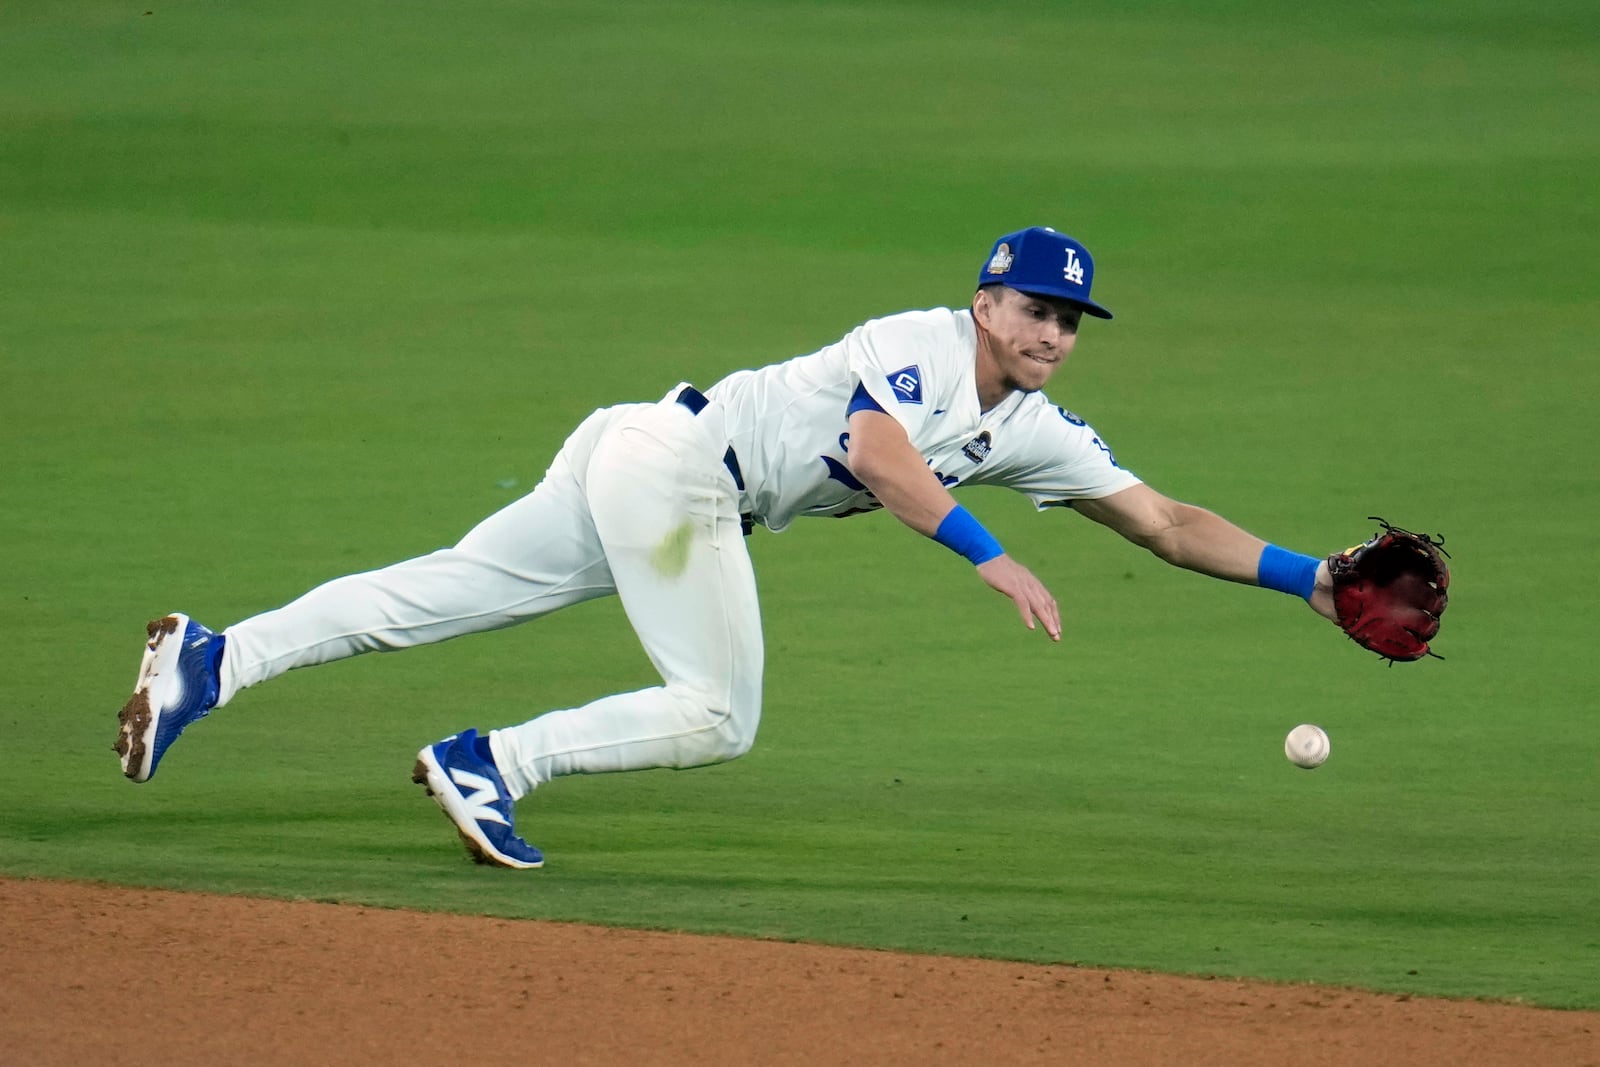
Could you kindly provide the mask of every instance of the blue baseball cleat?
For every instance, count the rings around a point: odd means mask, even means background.
[[[226,639],[178,612],[148,623],[148,639],[134,692],[119,714],[119,735],[114,747],[120,758],[124,774],[137,783],[150,780],[169,746],[189,724],[209,714],[219,698],[219,667]]]
[[[542,867],[542,853],[515,834],[513,827],[512,799],[494,762],[486,736],[481,739],[473,728],[422,749],[418,754],[412,781],[422,785],[452,822],[476,862],[522,869]]]

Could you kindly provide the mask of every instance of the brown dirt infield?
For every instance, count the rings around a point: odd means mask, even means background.
[[[0,1005],[0,1059],[33,1067],[88,1064],[376,1064],[510,1062],[581,1064],[1062,1064],[1303,1065],[1600,1065],[1600,1014],[1353,992],[1340,989],[888,953],[793,944],[43,881],[0,879],[3,990]]]

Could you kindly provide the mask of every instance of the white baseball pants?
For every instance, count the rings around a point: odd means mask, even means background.
[[[681,386],[657,404],[631,404],[596,411],[568,439],[535,490],[480,523],[454,547],[378,570],[338,578],[279,608],[227,628],[220,704],[242,689],[294,669],[373,651],[389,651],[513,625],[576,603],[615,593],[664,685],[605,697],[581,707],[555,711],[489,734],[496,762],[516,799],[557,775],[705,765],[738,757],[753,743],[760,715],[763,643],[754,575],[741,530],[737,487],[723,460],[727,439],[722,408],[713,402],[696,415],[674,400]]]

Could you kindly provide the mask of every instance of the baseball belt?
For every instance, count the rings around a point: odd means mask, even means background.
[[[676,395],[675,401],[689,410],[692,414],[697,415],[709,404],[708,398],[695,387],[687,385]],[[731,444],[723,455],[723,463],[731,475],[738,489],[743,492],[746,488],[738,458]],[[741,523],[744,534],[748,536],[753,531],[753,517],[744,513],[741,517]]]

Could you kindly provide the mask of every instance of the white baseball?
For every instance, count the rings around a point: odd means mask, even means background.
[[[1330,754],[1331,742],[1326,732],[1319,726],[1312,724],[1300,724],[1288,733],[1285,743],[1285,753],[1288,759],[1297,766],[1304,769],[1313,769],[1324,763]]]

